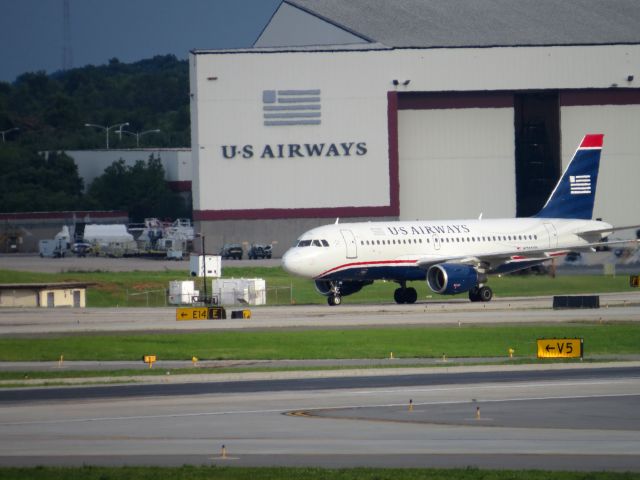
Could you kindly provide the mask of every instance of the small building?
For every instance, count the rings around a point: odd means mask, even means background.
[[[0,284],[0,307],[63,307],[84,308],[86,305],[86,290],[90,283],[80,282],[56,282],[52,283],[26,283]]]

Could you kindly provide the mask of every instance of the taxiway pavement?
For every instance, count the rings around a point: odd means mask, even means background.
[[[556,370],[550,373],[517,372],[517,368],[506,373],[418,375],[410,379],[391,376],[356,382],[346,379],[304,384],[273,384],[267,388],[229,388],[215,393],[180,391],[167,395],[70,395],[65,399],[39,401],[25,399],[4,402],[0,411],[0,465],[78,465],[87,464],[120,465],[144,464],[165,465],[200,464],[233,465],[388,466],[527,468],[585,470],[640,470],[640,416],[634,407],[640,400],[640,367],[611,368]]]

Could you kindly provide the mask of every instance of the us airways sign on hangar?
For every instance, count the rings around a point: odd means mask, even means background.
[[[321,157],[338,157],[363,156],[367,154],[367,149],[366,142],[339,142],[341,143],[287,144],[267,145],[257,148],[254,145],[248,144],[242,146],[230,145],[223,145],[221,148],[222,156],[226,159],[232,159],[238,157],[248,159],[256,157],[263,158],[290,158]]]

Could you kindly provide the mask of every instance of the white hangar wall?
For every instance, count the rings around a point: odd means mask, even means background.
[[[640,197],[637,193],[640,180],[640,111],[640,105],[610,105],[591,105],[565,106],[561,107],[562,129],[562,164],[565,169],[577,147],[575,139],[581,137],[582,132],[600,132],[605,134],[594,208],[594,217],[601,218],[615,225],[636,225],[640,223]]]
[[[259,54],[253,53],[192,56],[192,93],[197,104],[196,117],[192,123],[194,154],[194,210],[219,212],[276,209],[283,210],[330,209],[349,207],[381,207],[389,204],[389,168],[387,134],[387,79],[380,78],[374,53],[303,53]],[[285,112],[263,110],[263,107],[277,107],[271,95],[297,106],[305,99],[319,109],[309,112],[319,117],[297,118],[295,109]],[[280,120],[301,123],[289,125],[271,125],[269,115],[278,114],[291,116]],[[303,122],[318,122],[306,126]]]
[[[488,217],[512,217],[515,212],[515,189],[513,108],[464,108],[458,109],[404,110],[399,111],[400,220],[464,218],[481,214]]]
[[[219,243],[227,241],[279,241],[276,253],[281,253],[302,230],[340,218],[435,218],[515,216],[517,200],[516,170],[517,112],[515,97],[524,92],[551,92],[560,98],[557,107],[562,164],[564,167],[584,133],[603,131],[606,135],[596,215],[621,223],[634,224],[633,191],[620,188],[637,170],[631,159],[639,150],[636,135],[640,120],[637,80],[626,81],[640,62],[640,46],[634,45],[457,49],[396,49],[363,50],[263,49],[239,51],[194,51],[189,58],[191,71],[194,219]],[[287,92],[304,90],[319,106],[319,124],[278,126],[266,125],[265,106],[274,106],[280,91]],[[412,106],[411,96],[423,93],[439,96],[472,92],[480,101],[453,105],[449,103]],[[613,100],[611,105],[602,91],[633,93],[626,101]],[[583,91],[584,99],[564,102],[564,91]],[[624,170],[610,165],[611,155],[625,159]],[[497,104],[491,100],[495,92],[510,98]],[[323,145],[320,155],[314,151]]]

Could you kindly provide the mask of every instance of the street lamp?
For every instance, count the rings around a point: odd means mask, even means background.
[[[139,139],[144,135],[150,133],[159,133],[162,131],[159,129],[152,129],[154,130],[149,130],[141,132],[133,132],[125,130],[121,130],[121,133],[124,133],[132,135],[136,137],[136,148],[139,148]]]
[[[208,296],[207,289],[207,278],[206,274],[207,268],[205,248],[205,236],[202,232],[195,235],[201,238],[201,242],[203,273],[204,295],[204,302],[207,306],[211,305],[211,301]],[[199,269],[199,264],[198,267]]]
[[[115,128],[119,128],[120,133],[120,137],[121,137],[122,131],[122,127],[130,125],[128,124],[130,123],[126,122],[110,126],[105,126],[94,124],[87,123],[86,122],[85,127],[92,127],[99,128],[105,130],[106,134],[106,149],[109,149],[109,130]]]
[[[6,142],[5,138],[5,134],[15,131],[18,131],[19,129],[18,127],[14,127],[7,130],[2,131],[0,132],[2,136],[2,142],[4,143]]]

